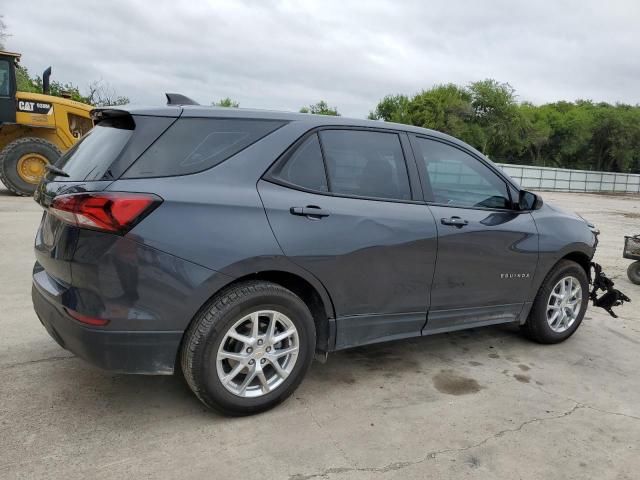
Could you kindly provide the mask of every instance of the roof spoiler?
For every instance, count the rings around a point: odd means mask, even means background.
[[[190,98],[178,93],[165,93],[167,100],[167,105],[198,105],[200,104]]]
[[[94,125],[98,125],[104,121],[109,120],[112,127],[129,130],[133,130],[135,127],[135,123],[129,111],[111,108],[97,108],[90,111],[90,116],[93,121]]]
[[[119,109],[99,107],[90,111],[90,115],[92,119],[96,122],[108,118],[120,117],[129,116],[130,114],[128,111]]]

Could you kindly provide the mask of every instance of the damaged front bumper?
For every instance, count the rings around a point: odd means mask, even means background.
[[[632,302],[627,296],[614,287],[614,282],[604,274],[600,265],[592,261],[590,265],[592,273],[591,276],[591,289],[589,296],[592,301],[594,306],[605,309],[612,317],[617,318],[617,315],[614,313],[613,308],[621,305],[625,302]],[[604,292],[599,296],[599,291]]]

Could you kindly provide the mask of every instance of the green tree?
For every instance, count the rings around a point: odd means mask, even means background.
[[[538,107],[530,103],[526,102],[519,107],[522,128],[521,131],[521,142],[529,155],[529,163],[536,165],[544,165],[543,148],[550,142],[550,136],[552,132],[548,116],[548,109]]]
[[[453,83],[444,85],[437,85],[428,90],[423,91],[414,96],[408,103],[408,113],[411,124],[440,131],[466,140],[471,142],[474,133],[470,125],[473,113],[469,92]]]
[[[543,149],[542,153],[543,165],[571,168],[579,168],[586,169],[593,168],[590,164],[589,147],[591,140],[593,128],[593,104],[587,101],[570,102],[562,101],[537,107],[545,110],[551,131],[548,144]]]
[[[479,81],[469,84],[468,91],[471,97],[471,103],[473,110],[473,123],[477,124],[482,133],[482,141],[476,145],[484,154],[500,159],[506,159],[520,154],[523,149],[521,140],[523,127],[515,96],[515,90],[507,83],[501,83],[491,79]]]
[[[229,97],[226,97],[218,101],[215,101],[211,103],[212,106],[237,108],[239,107],[239,103],[238,102],[233,100]]]
[[[307,107],[303,107],[300,109],[300,113],[306,113],[322,115],[341,116],[336,107],[329,107],[327,103],[323,99],[317,103]]]
[[[509,84],[488,79],[461,86],[453,84],[437,85],[412,96],[398,94],[385,96],[370,113],[369,118],[410,124],[440,131],[462,139],[497,161],[571,168],[640,173],[640,105],[596,103],[589,100],[561,101],[540,105],[518,101],[513,87]]]
[[[387,95],[380,101],[374,110],[370,112],[368,118],[372,120],[382,120],[390,122],[409,124],[412,122],[409,113],[409,107],[410,99],[405,95],[399,94],[397,95]]]
[[[638,152],[640,145],[640,116],[638,112],[638,108],[619,104],[614,106],[607,104],[598,104],[594,111],[594,117],[593,132],[590,144],[591,162],[596,170],[615,171],[620,172],[629,171],[632,166],[637,164]]]
[[[101,80],[94,81],[89,84],[86,95],[81,92],[78,86],[70,82],[63,83],[59,81],[54,80],[50,82],[50,95],[68,98],[72,100],[96,106],[119,105],[130,103],[129,98],[125,96],[118,95],[110,85]],[[25,92],[42,93],[42,78],[38,75],[31,77],[26,67],[19,65],[16,70],[17,90]]]
[[[68,98],[72,100],[84,103],[90,103],[88,98],[80,93],[79,87],[70,82],[63,83],[55,80],[50,82],[50,90],[49,94],[55,96]],[[41,86],[41,78],[40,83]]]
[[[17,86],[17,90],[25,92],[41,93],[37,86],[31,78],[27,69],[21,65],[17,65],[16,72]]]
[[[49,87],[49,95],[67,98],[76,101],[84,103],[90,103],[89,98],[81,94],[79,87],[70,82],[63,83],[56,80],[51,80]],[[31,84],[28,91],[38,92],[41,93],[43,88],[42,78],[40,76],[36,76],[30,79]]]

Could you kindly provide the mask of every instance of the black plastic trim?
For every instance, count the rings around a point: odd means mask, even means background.
[[[71,317],[60,307],[47,298],[34,280],[32,291],[33,304],[38,317],[47,331],[59,345],[87,361],[106,370],[136,374],[170,374],[174,372],[176,355],[184,332],[180,331],[116,331],[103,328],[91,328],[83,326]]]
[[[340,350],[357,346],[420,336],[426,319],[426,312],[409,312],[405,313],[360,315],[341,317],[336,318],[336,337],[335,350]]]

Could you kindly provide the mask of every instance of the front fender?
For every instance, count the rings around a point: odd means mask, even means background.
[[[585,221],[577,215],[557,208],[546,203],[541,209],[532,213],[538,231],[539,245],[539,257],[530,297],[532,301],[547,274],[561,259],[572,256],[586,259],[586,265],[594,257],[597,241],[597,237]]]

